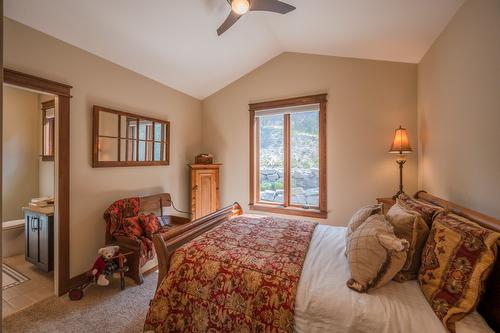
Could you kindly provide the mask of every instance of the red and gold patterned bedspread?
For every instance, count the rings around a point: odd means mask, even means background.
[[[151,304],[145,323],[145,329],[161,332],[293,332],[295,298],[298,284],[309,245],[316,223],[271,217],[252,218],[240,216],[226,222],[178,249],[172,257],[170,269],[160,286]]]

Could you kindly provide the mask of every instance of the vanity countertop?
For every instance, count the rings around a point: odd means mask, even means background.
[[[53,216],[54,214],[54,205],[47,205],[49,206],[41,207],[31,206],[27,207],[23,207],[23,211],[29,211],[37,213],[48,216]]]

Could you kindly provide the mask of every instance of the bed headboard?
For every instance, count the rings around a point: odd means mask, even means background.
[[[415,194],[415,198],[421,201],[427,202],[431,204],[439,206],[444,208],[455,214],[462,216],[468,219],[477,223],[486,228],[500,232],[500,220],[497,219],[459,205],[445,200],[432,195],[424,191],[420,191]]]
[[[478,306],[478,311],[495,331],[500,333],[500,248],[497,252],[497,258],[492,272],[486,284],[485,294],[483,296]],[[418,191],[414,197],[419,200],[445,208],[453,213],[464,217],[479,224],[484,227],[495,231],[500,232],[500,220],[442,199],[432,195],[424,191]]]

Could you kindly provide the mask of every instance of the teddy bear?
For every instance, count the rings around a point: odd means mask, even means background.
[[[90,273],[94,281],[98,280],[97,281],[97,285],[102,286],[108,286],[110,282],[108,277],[112,275],[115,270],[124,265],[122,264],[126,261],[125,257],[118,254],[119,250],[119,246],[108,246],[99,249],[98,252],[99,256],[96,260],[92,269]]]

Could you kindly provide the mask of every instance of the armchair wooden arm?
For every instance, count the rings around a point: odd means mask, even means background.
[[[163,279],[166,275],[170,266],[170,260],[172,255],[176,249],[192,240],[202,234],[210,230],[220,224],[230,219],[243,213],[241,206],[237,202],[232,205],[228,206],[208,215],[183,226],[170,231],[153,235],[153,241],[157,255],[158,261],[158,270],[159,268],[157,287],[158,288]]]
[[[165,215],[160,217],[163,219],[168,221],[168,223],[175,225],[179,225],[189,223],[191,220],[188,218],[172,215]]]

